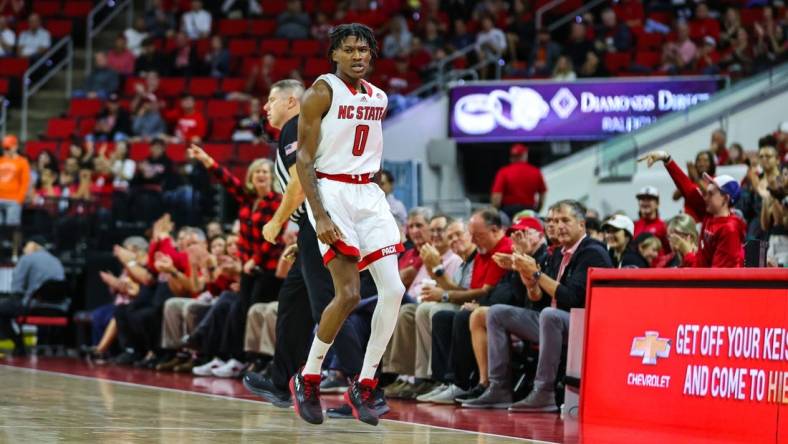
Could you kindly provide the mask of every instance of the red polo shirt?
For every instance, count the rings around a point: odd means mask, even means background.
[[[474,260],[470,285],[470,289],[477,289],[481,288],[485,285],[495,286],[501,279],[506,274],[507,270],[501,268],[496,264],[492,258],[495,253],[502,253],[511,254],[513,241],[508,237],[504,236],[491,251],[477,254]]]
[[[530,208],[534,208],[537,194],[546,192],[547,188],[540,170],[527,162],[517,161],[500,169],[496,175],[492,190],[493,193],[502,193],[502,199],[501,205],[505,206],[510,205],[523,205]]]

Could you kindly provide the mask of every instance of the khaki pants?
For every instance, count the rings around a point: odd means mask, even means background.
[[[384,371],[404,375],[413,375],[419,378],[429,378],[431,374],[432,334],[432,315],[439,311],[456,311],[460,309],[456,304],[427,302],[419,304],[406,304],[401,307],[396,328],[383,359],[383,365]]]
[[[172,297],[165,302],[163,313],[162,338],[162,348],[167,349],[178,349],[181,345],[181,340],[184,335],[191,334],[195,329],[200,320],[210,307],[210,303],[188,298]]]
[[[247,318],[245,334],[245,351],[250,352],[273,356],[274,354],[276,339],[276,323],[278,306],[278,302],[272,302],[268,303],[257,303],[251,306],[247,314]]]

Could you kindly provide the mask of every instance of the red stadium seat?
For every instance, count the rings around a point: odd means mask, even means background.
[[[265,7],[264,11],[266,15],[271,16],[276,16],[285,11],[286,9],[286,0],[265,0]]]
[[[239,113],[239,103],[236,101],[231,101],[218,99],[208,100],[208,104],[206,110],[206,116],[208,119],[225,118],[233,118]]]
[[[635,58],[635,63],[646,67],[653,68],[657,67],[661,61],[661,53],[654,51],[637,51]]]
[[[0,64],[0,76],[16,77],[20,77],[24,75],[24,72],[28,69],[29,65],[28,59],[24,58],[18,58],[10,57],[8,58],[3,58]]]
[[[242,57],[254,55],[257,51],[257,41],[253,39],[234,39],[229,42],[228,49],[231,55],[237,57]]]
[[[46,21],[45,26],[52,36],[56,38],[60,38],[71,34],[73,29],[73,22],[70,20],[58,20],[50,19]]]
[[[307,77],[315,77],[320,75],[331,71],[331,64],[327,59],[323,58],[311,58],[306,61],[303,74]]]
[[[46,139],[65,139],[72,136],[77,128],[77,124],[76,119],[68,118],[53,118],[48,121],[48,124],[46,134]]]
[[[204,144],[203,149],[218,163],[224,165],[233,160],[234,154],[234,148],[232,144]]]
[[[178,77],[166,77],[160,79],[159,87],[156,94],[165,97],[176,97],[180,95],[186,91],[185,79]]]
[[[388,75],[393,74],[396,70],[396,62],[392,59],[378,59],[374,61],[375,74]]]
[[[286,39],[266,39],[261,42],[260,47],[260,52],[263,54],[272,54],[278,56],[282,56],[287,54],[289,50],[289,41]]]
[[[248,35],[256,37],[268,37],[272,36],[275,32],[277,27],[276,20],[270,19],[266,19],[262,20],[249,20],[248,27],[247,31]]]
[[[94,117],[101,111],[103,103],[100,99],[82,98],[75,98],[71,100],[68,112],[68,116],[73,117]]]
[[[0,78],[0,95],[5,95],[8,93],[9,87],[9,80],[5,78]]]
[[[310,57],[319,55],[321,51],[321,42],[317,40],[293,40],[291,47],[291,53],[293,56],[306,57]]]
[[[90,118],[80,118],[78,126],[78,134],[83,137],[93,132],[96,123],[96,119]]]
[[[224,37],[233,37],[240,36],[245,34],[248,28],[249,21],[246,19],[221,19],[218,24],[218,34]]]
[[[57,160],[58,157],[59,145],[56,141],[37,141],[29,141],[25,143],[24,148],[24,152],[31,161],[35,161],[41,152],[47,150],[51,152]]]
[[[218,118],[220,119],[211,120],[211,131],[209,140],[216,141],[230,141],[236,125],[235,119],[227,118]]]
[[[294,70],[298,70],[301,66],[301,60],[296,58],[278,58],[275,62],[273,68],[273,75],[276,80],[289,77],[289,74]]]
[[[607,53],[605,56],[605,65],[610,72],[614,74],[618,72],[626,69],[630,65],[631,55],[630,53]]]
[[[224,93],[233,92],[239,92],[244,90],[246,82],[246,80],[242,78],[224,78],[222,81],[222,90]]]
[[[663,35],[658,33],[644,33],[638,36],[637,43],[637,47],[639,51],[648,50],[657,50],[661,49],[664,39]]]
[[[746,28],[752,27],[758,21],[762,20],[763,16],[763,9],[759,8],[744,8],[739,10],[741,19],[742,26]]]
[[[135,90],[136,84],[142,84],[144,87],[145,81],[142,77],[129,77],[125,80],[123,92],[124,96],[132,97],[136,95],[136,91]]]
[[[129,156],[133,161],[139,162],[147,158],[150,152],[150,147],[149,143],[145,142],[136,142],[131,144],[129,152]]]
[[[273,151],[269,145],[264,143],[259,144],[238,144],[237,154],[236,159],[240,162],[248,163],[258,158],[270,158]]]
[[[173,162],[180,163],[184,162],[186,159],[186,148],[185,144],[181,143],[170,143],[166,145],[166,149],[165,151],[167,155]]]
[[[648,14],[648,18],[668,26],[672,25],[673,19],[673,13],[668,11],[658,11],[656,12],[651,12]]]
[[[190,80],[189,87],[190,93],[198,97],[209,97],[215,95],[219,90],[219,79],[211,77],[195,77]]]
[[[65,3],[62,14],[63,16],[73,18],[82,18],[88,16],[93,7],[92,2],[88,1],[78,1],[67,0]]]
[[[42,1],[38,0],[38,1],[31,2],[33,11],[43,17],[59,15],[62,9],[62,5],[60,1]]]
[[[210,50],[211,43],[209,38],[202,38],[204,39],[199,39],[195,41],[195,48],[197,52],[198,58],[203,59]]]

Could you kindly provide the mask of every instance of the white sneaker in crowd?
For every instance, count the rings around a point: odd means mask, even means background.
[[[195,367],[191,370],[193,374],[199,376],[213,376],[213,370],[220,367],[225,365],[225,362],[218,358],[214,358],[213,360],[203,365]]]
[[[219,367],[212,370],[212,374],[216,377],[225,378],[235,378],[239,377],[246,366],[246,364],[239,361],[235,359],[231,359],[224,364],[225,365]]]

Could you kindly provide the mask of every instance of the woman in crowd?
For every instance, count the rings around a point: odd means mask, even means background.
[[[661,257],[654,263],[654,268],[670,268],[681,267],[685,265],[685,258],[695,254],[697,250],[699,237],[696,226],[695,220],[690,216],[686,214],[680,214],[669,220],[667,225],[668,237],[672,253]]]
[[[629,217],[622,215],[614,215],[606,220],[602,225],[602,229],[614,268],[648,268],[649,264],[638,252],[633,241],[634,223]]]

